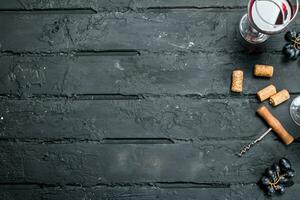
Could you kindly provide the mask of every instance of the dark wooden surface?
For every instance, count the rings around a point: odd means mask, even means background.
[[[196,199],[238,199],[249,200],[266,198],[256,184],[264,169],[278,159],[285,156],[291,160],[296,171],[300,172],[300,145],[297,141],[287,148],[272,134],[266,138],[241,159],[234,154],[242,147],[268,128],[254,112],[260,104],[255,97],[256,91],[272,82],[279,89],[288,88],[293,98],[300,94],[299,80],[300,74],[299,61],[289,62],[284,59],[280,52],[284,42],[282,34],[274,36],[258,50],[245,48],[237,30],[237,25],[246,8],[247,0],[94,0],[90,1],[78,0],[61,1],[57,0],[1,0],[0,5],[0,172],[0,200],[18,200],[63,199],[70,200],[97,199]],[[245,86],[243,94],[237,95],[229,92],[231,71],[238,66],[245,71]],[[299,137],[299,128],[292,122],[288,112],[290,100],[272,111],[295,137]],[[257,79],[252,76],[252,66],[257,63],[275,65],[275,76],[271,79]],[[294,187],[289,188],[284,196],[274,199],[300,199],[300,179],[297,175]],[[290,28],[296,27],[300,22],[299,16]]]

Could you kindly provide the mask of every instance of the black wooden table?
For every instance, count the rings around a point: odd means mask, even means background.
[[[286,157],[291,160],[296,171],[300,172],[300,145],[296,142],[287,148],[272,133],[241,159],[235,155],[242,147],[268,128],[254,112],[260,104],[254,95],[258,90],[273,82],[279,89],[287,88],[292,94],[292,99],[300,93],[299,81],[300,69],[298,61],[288,62],[282,56],[281,49],[285,42],[282,34],[273,37],[258,51],[249,50],[243,46],[238,30],[238,22],[246,10],[247,0],[229,0],[71,0],[67,1],[53,0],[1,0],[0,5],[0,182],[0,200],[30,200],[51,199],[76,200],[99,199],[234,199],[266,199],[256,184],[265,168],[281,157]],[[299,137],[299,129],[293,124],[288,111],[290,101],[271,110],[295,137]],[[237,95],[230,92],[231,71],[238,67],[244,69],[245,85],[243,94]],[[252,70],[255,63],[275,65],[275,76],[271,79],[258,79],[253,77]],[[296,176],[294,186],[288,189],[286,194],[278,199],[300,199],[300,176]],[[299,26],[300,20],[299,16],[290,28]]]

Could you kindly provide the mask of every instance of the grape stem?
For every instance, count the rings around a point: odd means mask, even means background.
[[[281,175],[277,174],[277,179],[273,182],[269,181],[269,185],[270,185],[276,190],[277,189],[277,185],[280,180],[285,176],[288,174],[283,174]]]
[[[294,37],[296,38],[293,37],[291,41],[293,43],[291,45],[295,48],[299,50],[300,50],[299,46],[300,42],[300,37]]]

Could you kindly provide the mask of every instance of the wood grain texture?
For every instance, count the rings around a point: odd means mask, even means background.
[[[139,55],[134,52],[113,52],[109,53],[89,53],[69,55],[54,55],[50,56],[36,55],[16,56],[4,55],[0,56],[1,73],[0,80],[0,93],[24,96],[30,96],[34,94],[68,95],[77,94],[155,94],[160,95],[164,94],[173,95],[177,94],[184,95],[188,94],[209,95],[231,95],[230,90],[231,74],[234,69],[238,68],[244,70],[244,89],[243,94],[256,94],[259,90],[272,83],[280,90],[284,88],[288,89],[292,93],[299,93],[300,89],[297,81],[300,74],[298,62],[287,62],[282,55],[265,53],[266,54],[252,54],[246,55],[242,54],[212,53],[188,53],[184,54],[170,53],[161,54],[145,53]],[[273,79],[268,79],[253,77],[253,68],[256,63],[266,63],[274,65],[275,70]]]
[[[237,28],[241,15],[241,11],[208,11],[190,10],[187,12],[184,10],[169,10],[165,11],[149,11],[140,13],[128,11],[129,12],[112,12],[90,15],[64,15],[60,14],[54,15],[45,15],[41,14],[33,15],[3,15],[0,19],[0,24],[4,24],[0,34],[1,51],[27,52],[49,52],[88,50],[122,50],[126,49],[145,50],[154,52],[167,51],[192,51],[215,52],[240,52],[245,50],[241,44],[241,39]],[[276,35],[269,40],[262,49],[273,51],[281,51],[282,47],[285,43],[282,35]],[[297,17],[294,24],[295,27],[299,22]]]

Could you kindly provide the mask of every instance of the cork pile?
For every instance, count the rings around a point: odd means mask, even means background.
[[[257,98],[258,98],[260,102],[262,102],[268,99],[269,99],[269,103],[273,106],[277,106],[282,103],[288,100],[290,97],[289,93],[287,89],[283,89],[278,92],[277,91],[276,87],[272,84],[262,89],[257,92]],[[238,69],[239,70],[235,70],[232,72],[232,76],[231,91],[234,92],[240,93],[243,91],[244,79],[243,71]],[[256,64],[253,71],[254,75],[254,76],[259,77],[272,78],[274,73],[274,67],[269,65],[266,65]]]

